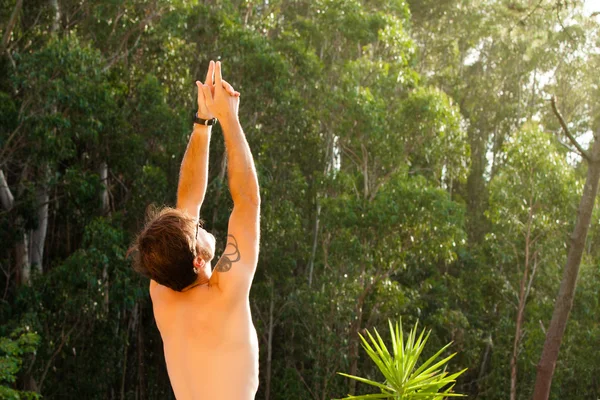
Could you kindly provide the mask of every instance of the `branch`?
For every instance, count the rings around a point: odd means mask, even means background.
[[[307,390],[308,390],[310,394],[314,399],[318,400],[318,397],[311,389],[296,366],[294,366],[294,368],[299,377],[301,381],[305,386]]]
[[[574,153],[578,153],[578,151],[572,147],[565,143],[561,140],[559,138],[558,143],[570,152]]]
[[[49,370],[53,363],[55,358],[59,355],[63,348],[65,344],[69,339],[71,335],[79,325],[80,320],[82,316],[79,316],[73,326],[69,330],[65,336],[65,325],[62,326],[61,333],[61,341],[59,345],[47,363],[44,370],[39,382],[38,387],[41,393],[42,386]],[[66,317],[64,323],[66,325]]]
[[[559,0],[556,5],[556,13],[557,19],[563,31],[569,38],[572,42],[576,43],[576,41],[564,25],[563,21],[560,15],[562,4]]]
[[[526,20],[539,8],[543,1],[544,0],[540,0],[528,13],[525,17],[519,20],[519,21],[512,25],[508,32],[510,32],[518,25],[525,25]]]
[[[10,53],[15,46],[35,28],[44,10],[43,7],[38,13],[34,21],[27,30],[23,31],[18,39],[14,40],[13,41],[7,48],[7,54],[11,54]],[[25,50],[29,47],[30,47],[33,42],[28,43],[30,44],[23,46],[25,47],[21,50]]]
[[[109,69],[119,60],[130,53],[137,45],[141,36],[144,32],[145,28],[155,17],[160,16],[165,9],[165,7],[162,7],[157,10],[151,13],[138,24],[130,30],[125,34],[113,56],[109,59],[107,63],[103,69],[105,71]],[[135,43],[131,49],[127,50],[123,53],[120,51],[125,47],[132,34],[139,30],[140,32]]]
[[[534,263],[532,271],[526,290],[524,298],[526,302],[527,297],[528,298],[532,285],[534,277],[535,276],[538,264],[537,257],[538,252],[536,251],[534,254],[533,259],[534,257]]]
[[[14,8],[6,28],[2,41],[2,50],[7,49],[8,44],[10,40],[19,12],[22,8],[23,0],[18,0]]]
[[[582,157],[589,162],[591,160],[590,156],[581,146],[576,140],[569,130],[562,116],[558,110],[556,104],[556,97],[552,96],[551,100],[551,104],[553,111],[557,118],[565,134],[576,148]]]
[[[25,121],[21,119],[21,121],[5,142],[3,147],[5,148],[0,152],[0,164],[4,164],[3,160],[4,158],[5,153],[10,153],[12,152],[8,150],[8,145],[16,135],[22,127]]]

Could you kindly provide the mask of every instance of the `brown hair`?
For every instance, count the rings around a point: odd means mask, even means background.
[[[143,275],[154,280],[160,284],[168,287],[176,291],[181,291],[196,281],[197,276],[194,270],[193,261],[197,254],[196,247],[196,237],[198,221],[183,211],[167,207],[159,209],[154,206],[148,207],[145,226],[138,235],[128,253],[132,255],[134,269]]]

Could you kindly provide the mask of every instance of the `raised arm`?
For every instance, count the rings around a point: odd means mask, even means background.
[[[177,208],[185,211],[198,219],[201,206],[203,202],[207,185],[209,150],[209,145],[211,134],[211,127],[194,124],[194,128],[192,133],[181,165],[179,182],[177,193]]]
[[[221,65],[218,61],[215,71],[215,84],[216,88],[214,98],[206,102],[217,116],[222,126],[228,158],[228,182],[234,206],[229,222],[227,243],[224,253],[215,266],[213,273],[219,274],[218,281],[220,286],[224,291],[230,288],[232,292],[246,295],[247,291],[241,288],[249,289],[258,262],[259,244],[259,226],[260,202],[259,185],[252,155],[238,118],[239,97],[229,95],[225,90],[230,84],[222,84]],[[208,89],[203,86],[205,97],[208,97]]]
[[[195,124],[181,165],[177,194],[177,208],[185,211],[196,218],[199,218],[200,209],[204,199],[207,186],[209,153],[209,148],[212,126],[208,126]],[[208,109],[202,88],[202,83],[198,81],[196,83],[198,90],[198,110],[197,114],[199,118],[208,119],[214,118],[214,115]],[[215,63],[211,61],[207,72],[205,84],[208,88],[210,92],[214,92],[215,88],[213,82],[214,77]],[[230,94],[235,95],[233,88],[228,88]]]

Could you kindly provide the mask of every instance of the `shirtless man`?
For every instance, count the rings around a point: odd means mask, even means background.
[[[259,220],[260,200],[258,184],[253,158],[238,119],[239,95],[222,77],[220,62],[211,61],[205,83],[198,82],[198,109],[196,122],[181,166],[176,209],[168,208],[153,212],[134,244],[134,266],[141,273],[151,278],[150,291],[156,322],[162,337],[168,373],[177,400],[241,400],[254,399],[258,386],[258,342],[250,311],[249,292],[257,264],[259,249]],[[207,186],[209,144],[211,133],[212,118],[218,118],[223,130],[228,158],[228,182],[234,206],[229,220],[227,242],[224,252],[211,272],[211,261],[214,255],[215,237],[200,227],[198,216]]]

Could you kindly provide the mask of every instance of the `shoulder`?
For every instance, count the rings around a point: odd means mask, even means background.
[[[177,302],[177,292],[174,291],[160,284],[153,280],[151,280],[149,288],[149,292],[152,303],[155,313],[159,309]]]

